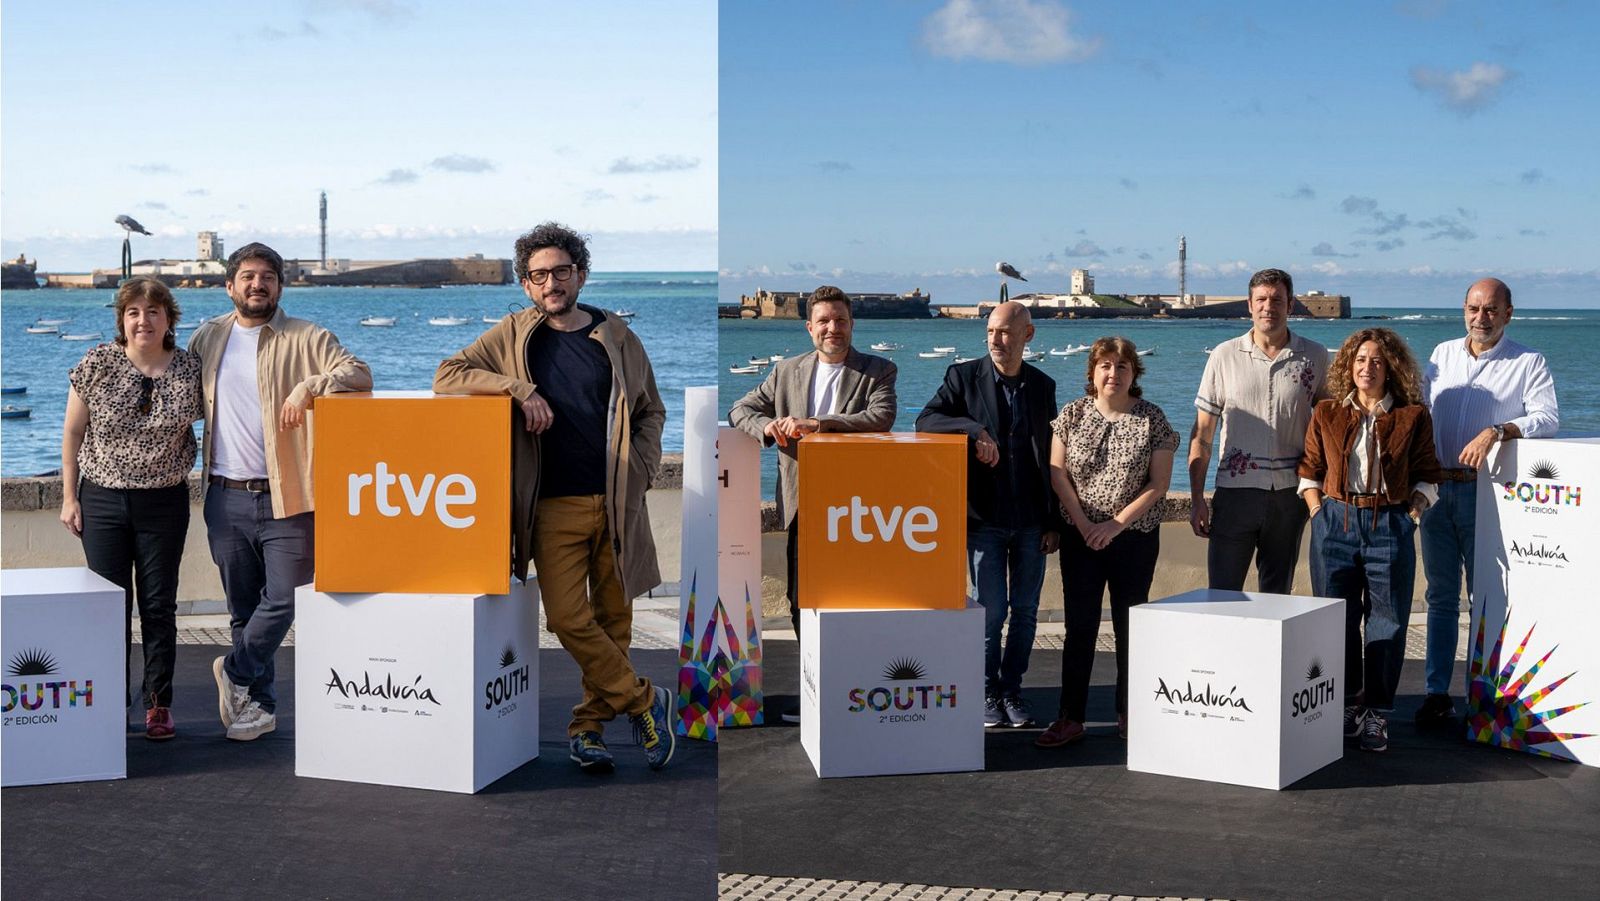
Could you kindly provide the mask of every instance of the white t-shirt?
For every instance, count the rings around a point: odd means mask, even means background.
[[[216,404],[212,443],[211,473],[228,478],[242,480],[266,478],[268,474],[264,440],[263,415],[257,379],[257,350],[262,326],[247,328],[235,322],[223,354],[216,380]]]
[[[819,360],[816,367],[810,394],[811,400],[808,411],[808,418],[830,416],[836,413],[838,404],[838,391],[841,375],[844,367],[843,363],[827,363]]]

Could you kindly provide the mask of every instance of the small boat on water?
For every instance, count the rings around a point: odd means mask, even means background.
[[[978,358],[972,357],[955,356],[954,361],[956,363],[964,363],[969,362]]]
[[[60,340],[73,341],[89,341],[100,340],[102,336],[100,332],[94,332],[90,333],[60,334]]]
[[[1154,355],[1157,349],[1154,345],[1151,348],[1143,350],[1137,350],[1136,353],[1139,356],[1145,356]]]
[[[53,325],[36,325],[34,326],[29,326],[25,329],[28,334],[49,335],[59,334],[59,330],[57,326]]]
[[[27,392],[27,386],[6,386],[0,388],[0,395],[21,395]]]
[[[636,312],[628,309],[619,309],[611,311],[613,315],[625,320],[630,320],[636,316]]]
[[[1041,352],[1025,350],[1022,359],[1026,362],[1037,362],[1043,360],[1045,356],[1045,354]]]
[[[470,320],[465,317],[459,317],[446,316],[442,317],[433,317],[428,320],[428,324],[434,326],[458,326],[467,324]]]
[[[36,320],[35,325],[40,326],[59,326],[71,322],[71,318],[45,318],[41,317]]]
[[[918,357],[925,359],[940,359],[949,357],[954,351],[941,351],[937,350],[932,352],[918,352]]]
[[[932,349],[936,352],[953,353],[956,351],[956,347],[952,346],[936,346]]]
[[[0,408],[0,418],[7,419],[18,419],[29,418],[31,415],[31,408],[26,406],[14,405],[7,404]]]
[[[871,344],[870,348],[875,351],[886,352],[895,351],[903,349],[902,345],[897,343],[884,341]]]
[[[747,364],[758,368],[768,366],[769,361],[766,356],[753,356],[748,359]]]
[[[372,316],[367,316],[360,320],[359,324],[362,326],[375,327],[393,327],[396,322],[396,317]]]
[[[182,322],[175,326],[175,330],[181,331],[197,329],[200,323],[186,322]]]
[[[728,371],[732,374],[746,375],[759,374],[761,371],[761,367],[752,365],[746,366],[730,366]]]
[[[485,324],[497,324],[503,320],[504,316],[495,317],[483,316],[481,321]]]
[[[768,357],[769,362],[775,363],[781,361],[786,358],[784,354],[773,354]]]

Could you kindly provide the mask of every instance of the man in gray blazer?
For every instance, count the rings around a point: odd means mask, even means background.
[[[812,432],[861,432],[890,430],[895,420],[897,367],[892,361],[852,349],[853,316],[850,299],[838,287],[822,286],[812,293],[806,311],[806,326],[817,352],[784,360],[773,366],[763,383],[733,405],[728,422],[768,446],[776,444],[780,452],[777,498],[779,520],[787,530],[787,595],[797,636],[799,631],[797,537],[798,475],[797,442]],[[798,706],[783,713],[785,722],[798,722]]]

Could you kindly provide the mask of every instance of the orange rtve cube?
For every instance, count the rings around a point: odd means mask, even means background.
[[[510,397],[501,396],[444,396],[422,391],[323,395],[314,402],[315,590],[326,592],[504,594],[510,589]]]
[[[799,539],[800,607],[829,608],[959,609],[966,605],[966,484],[967,440],[964,435],[897,433],[829,433],[808,435],[799,442],[799,515],[803,524]]]

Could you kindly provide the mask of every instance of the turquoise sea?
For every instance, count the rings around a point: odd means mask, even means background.
[[[427,289],[361,288],[287,288],[281,302],[285,312],[323,324],[371,366],[378,390],[426,390],[440,360],[467,344],[489,326],[482,318],[497,317],[528,302],[517,285]],[[26,395],[5,395],[5,403],[28,405],[32,410],[30,418],[0,420],[0,470],[8,477],[59,470],[60,440],[67,390],[66,373],[97,341],[63,341],[55,335],[28,335],[26,328],[42,318],[72,320],[59,328],[65,333],[100,332],[108,341],[114,334],[111,290],[6,291],[0,321],[0,368],[5,387],[27,386]],[[631,324],[647,348],[669,416],[663,438],[665,451],[682,451],[683,388],[710,384],[716,353],[715,311],[717,274],[710,272],[595,272],[582,291],[582,302],[609,309],[630,309],[637,313]],[[185,323],[195,323],[233,308],[223,289],[176,290]],[[362,327],[358,321],[369,315],[396,316],[394,328]],[[431,326],[428,319],[441,316],[468,317],[467,325]],[[191,331],[180,331],[179,344],[186,344]]]
[[[1104,335],[1119,334],[1156,353],[1143,358],[1147,370],[1140,381],[1146,399],[1161,406],[1185,440],[1195,418],[1193,402],[1208,348],[1248,331],[1248,320],[1129,320],[1039,321],[1031,348],[1040,352],[1090,343]],[[1518,309],[1507,334],[1545,354],[1554,374],[1561,411],[1562,434],[1600,434],[1600,374],[1589,355],[1600,343],[1600,311],[1571,309]],[[981,320],[858,320],[853,344],[864,351],[874,342],[902,343],[903,350],[887,354],[899,366],[897,430],[911,430],[919,412],[936,390],[953,359],[922,359],[916,355],[938,346],[955,346],[962,356],[977,357],[985,354],[985,323]],[[762,376],[730,374],[729,367],[745,364],[752,356],[793,355],[813,349],[801,321],[718,320],[719,409],[724,418],[734,402],[759,383]],[[1352,320],[1310,320],[1291,322],[1291,328],[1334,350],[1353,331],[1369,325],[1392,328],[1406,339],[1421,364],[1439,342],[1466,335],[1460,309],[1358,308]],[[1063,404],[1082,391],[1087,377],[1084,356],[1047,356],[1037,365],[1057,380],[1058,400]],[[771,498],[776,478],[776,454],[763,453],[763,495]],[[1173,489],[1188,490],[1188,478],[1183,463],[1185,444],[1174,467]]]

